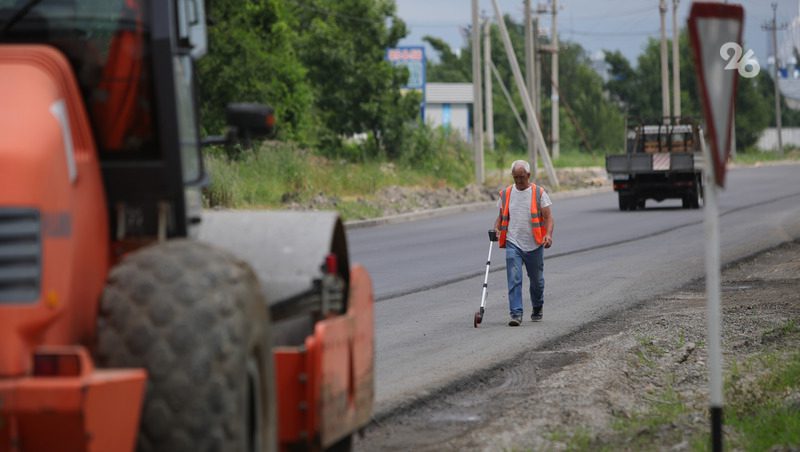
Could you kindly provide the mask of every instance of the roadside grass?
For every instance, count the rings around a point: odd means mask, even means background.
[[[726,395],[730,398],[725,422],[736,430],[738,434],[729,440],[732,446],[746,450],[769,450],[776,446],[781,447],[796,448],[800,446],[800,351],[790,350],[765,352],[733,364],[730,369],[725,382]],[[770,343],[776,341],[791,341],[800,338],[800,327],[793,319],[784,325],[765,332],[761,342]]]
[[[763,152],[756,149],[750,148],[743,151],[737,152],[736,156],[732,158],[732,162],[737,164],[750,165],[766,162],[772,162],[786,160],[800,160],[800,149],[796,148],[786,147],[784,149],[784,156],[782,157],[776,152]]]
[[[641,395],[648,402],[647,409],[633,414],[628,418],[619,418],[612,423],[612,427],[617,434],[618,438],[625,438],[626,443],[638,447],[646,448],[646,446],[654,444],[656,438],[662,441],[669,439],[680,440],[681,432],[674,427],[691,412],[681,397],[672,387],[671,383],[665,388],[651,394]],[[674,382],[675,376],[670,374],[667,379]]]
[[[794,320],[789,320],[784,324],[764,332],[761,339],[762,344],[785,343],[776,350],[763,351],[742,359],[734,359],[729,362],[725,374],[725,404],[724,408],[725,448],[732,450],[758,451],[777,450],[794,450],[800,446],[800,353],[795,346],[800,338],[800,325]],[[616,416],[610,426],[613,432],[609,434],[592,435],[584,428],[560,429],[551,433],[550,439],[566,445],[566,450],[574,451],[615,450],[648,450],[656,444],[676,444],[684,442],[689,449],[704,452],[710,450],[709,422],[698,423],[692,419],[708,419],[707,411],[697,412],[698,400],[686,400],[674,389],[676,374],[668,373],[661,376],[660,389],[640,395],[646,402],[642,410],[633,414]],[[665,351],[653,345],[650,337],[638,337],[638,345],[630,358],[644,368],[651,369],[657,357],[663,355]],[[686,341],[678,338],[677,345]],[[700,401],[702,406],[708,402]]]
[[[237,158],[230,158],[223,148],[204,149],[204,161],[211,181],[204,193],[204,207],[267,209],[307,205],[321,197],[330,202],[323,203],[323,208],[338,210],[344,219],[377,217],[382,214],[381,209],[366,201],[373,199],[376,192],[391,186],[412,186],[426,188],[460,188],[473,182],[474,176],[471,146],[439,130],[421,129],[415,132],[407,150],[400,158],[391,161],[383,157],[362,158],[358,163],[350,160],[325,158],[311,150],[302,148],[292,143],[268,142],[253,150],[239,150]],[[526,150],[510,150],[506,148],[486,152],[485,161],[486,185],[506,184],[510,163],[518,159],[527,160]],[[603,167],[605,154],[601,152],[592,154],[574,149],[563,149],[559,158],[554,161],[555,168],[582,167]],[[746,150],[737,155],[735,162],[745,164],[778,160],[777,154]],[[800,149],[793,149],[786,152],[784,159],[800,160]],[[540,158],[538,167],[542,178],[543,166]]]
[[[634,352],[637,359],[637,364],[653,368],[657,366],[657,359],[665,355],[667,351],[657,345],[654,338],[649,336],[640,336],[635,339],[639,345]]]
[[[470,181],[472,173],[471,161],[464,161],[462,148],[443,146],[439,152],[415,159],[392,162],[379,158],[357,163],[341,160],[328,159],[315,154],[309,150],[285,143],[266,143],[257,149],[239,152],[238,157],[232,158],[221,148],[207,150],[204,159],[206,169],[210,176],[210,183],[204,194],[204,206],[209,207],[240,208],[275,208],[292,203],[302,204],[317,196],[324,196],[336,200],[335,208],[346,218],[377,216],[381,213],[363,201],[381,189],[396,185],[431,187],[455,186],[462,187]]]
[[[548,440],[558,443],[565,444],[567,451],[574,452],[588,452],[593,451],[606,452],[612,450],[607,448],[601,448],[593,447],[593,436],[590,430],[580,427],[570,431],[563,429],[555,430],[548,435]]]
[[[562,149],[558,159],[554,159],[553,164],[555,168],[586,167],[605,167],[605,157],[608,153],[604,151],[600,151],[593,153],[584,152],[577,149]],[[731,159],[733,163],[745,165],[753,165],[758,163],[788,160],[800,160],[800,149],[788,147],[784,149],[784,156],[780,157],[776,152],[763,152],[753,148],[749,148],[737,153],[736,157]],[[528,160],[528,155],[524,150],[506,151],[496,150],[492,151],[486,150],[485,167],[487,171],[505,170],[509,169],[512,162],[516,160]],[[543,168],[543,163],[540,157],[537,162],[539,168]]]

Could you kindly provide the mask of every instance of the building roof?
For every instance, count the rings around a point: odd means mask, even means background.
[[[470,83],[427,83],[425,89],[425,97],[426,103],[448,103],[473,104],[473,85]]]

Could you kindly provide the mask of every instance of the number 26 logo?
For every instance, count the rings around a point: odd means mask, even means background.
[[[757,60],[753,59],[754,53],[753,49],[748,49],[746,53],[742,56],[743,50],[741,46],[734,42],[727,42],[720,47],[720,56],[729,63],[723,68],[726,70],[737,70],[742,77],[751,78],[757,76],[760,71],[760,66]]]

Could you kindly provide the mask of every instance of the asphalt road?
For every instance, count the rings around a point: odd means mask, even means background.
[[[349,230],[348,239],[352,260],[364,264],[372,275],[376,294],[376,411],[379,416],[441,390],[456,381],[467,381],[478,372],[513,359],[524,351],[557,340],[604,316],[625,316],[625,309],[660,294],[673,290],[704,275],[704,234],[702,210],[682,210],[678,201],[648,202],[645,211],[619,212],[615,193],[606,193],[555,201],[552,208],[556,224],[553,246],[545,255],[545,319],[539,323],[525,322],[521,328],[506,327],[508,314],[503,252],[494,247],[486,314],[482,327],[473,329],[472,318],[479,305],[488,244],[487,230],[492,226],[496,212],[494,208],[399,224]],[[722,260],[726,264],[787,241],[800,239],[800,164],[729,170],[726,189],[720,193]],[[526,318],[531,306],[526,305]]]

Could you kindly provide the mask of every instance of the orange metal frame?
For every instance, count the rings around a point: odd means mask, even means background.
[[[78,357],[80,374],[72,377],[26,377],[10,379],[0,379],[0,398],[3,402],[0,411],[0,452],[15,451],[97,451],[131,451],[135,445],[147,373],[143,370],[95,370],[86,348],[75,346],[59,347],[43,347],[36,350],[40,353],[60,354]]]
[[[374,397],[374,337],[373,294],[371,282],[367,272],[362,266],[355,266],[351,269],[350,295],[347,313],[317,323],[313,335],[308,337],[303,347],[277,347],[274,352],[278,409],[278,427],[280,448],[285,451],[295,446],[312,446],[328,447],[367,424],[371,416]]]

